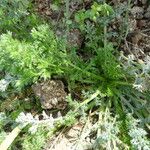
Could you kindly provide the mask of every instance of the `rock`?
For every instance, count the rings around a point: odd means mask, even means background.
[[[137,20],[135,19],[129,19],[129,31],[132,32],[137,28]]]
[[[146,26],[146,20],[138,20],[137,23],[137,27],[140,29]]]
[[[132,1],[133,4],[136,5],[138,4],[138,0],[136,0]]]
[[[150,5],[147,9],[148,12],[150,12]]]
[[[144,11],[143,7],[134,6],[131,10],[131,14],[132,14],[134,18],[138,19],[142,19],[143,17]]]
[[[140,31],[136,31],[130,34],[131,38],[131,40],[132,44],[137,45],[138,45],[140,41],[141,41],[143,37]]]
[[[120,0],[112,0],[112,1],[114,5],[118,5],[120,2]]]
[[[51,16],[51,14],[52,14],[50,10],[46,10],[45,13],[47,16]]]
[[[147,2],[147,0],[140,0],[143,5],[145,5]]]
[[[82,44],[84,37],[83,39],[83,35],[82,35],[80,30],[78,29],[71,29],[68,34],[67,39],[67,46],[68,48],[73,47],[80,48]],[[58,37],[62,37],[66,34],[65,31],[61,30],[62,29],[57,29],[56,34]]]
[[[78,138],[78,137],[80,134],[83,128],[83,125],[81,124],[77,124],[73,126],[72,127],[68,132],[66,136],[69,137],[74,138]]]
[[[67,95],[67,94],[64,89],[64,85],[62,81],[60,80],[48,80],[41,83],[38,83],[32,86],[33,91],[36,97],[37,96],[39,98],[43,109],[53,109],[51,108],[64,109],[66,107],[67,103],[65,100]]]
[[[72,13],[83,8],[79,7],[83,4],[82,3],[81,1],[77,1],[73,0],[75,1],[71,1],[69,2],[69,6],[70,10],[69,8],[70,12],[72,12]]]
[[[147,9],[146,14],[145,12],[144,16],[146,19],[150,19],[150,5]]]
[[[144,14],[144,16],[147,20],[148,19],[150,18],[150,12],[148,12]]]
[[[68,35],[68,39],[67,42],[68,40],[68,44],[70,47],[74,46],[72,47],[76,47],[80,48],[82,44],[83,40],[83,37],[81,33],[78,29],[74,29],[70,30],[70,31]]]

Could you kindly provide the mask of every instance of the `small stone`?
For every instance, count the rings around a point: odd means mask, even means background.
[[[77,47],[80,48],[82,44],[83,40],[83,37],[81,33],[78,29],[71,29],[73,30],[69,31],[68,38],[68,45],[72,47],[73,45],[73,47]]]
[[[144,13],[144,11],[143,7],[134,6],[131,10],[131,14],[136,15],[134,14],[142,13],[140,14]]]
[[[142,59],[138,59],[138,63],[140,64],[144,64],[144,61]]]
[[[142,35],[139,31],[135,31],[132,36],[131,39],[132,43],[136,45],[139,43],[139,40],[140,42],[143,37]]]
[[[137,27],[140,29],[146,26],[146,20],[138,20],[137,23]]]
[[[65,109],[66,105],[67,105],[66,98],[67,94],[64,89],[64,85],[62,81],[60,80],[49,80],[39,83],[36,84],[32,86],[33,91],[35,95],[36,96],[40,99],[41,105],[43,109],[50,109],[54,108],[61,109]]]
[[[147,19],[150,19],[150,5],[147,9],[145,15],[144,13],[144,17]]]
[[[112,1],[114,5],[118,5],[120,2],[120,0],[112,0]]]
[[[139,4],[138,3],[138,0],[134,0],[133,3],[135,5]]]
[[[44,13],[48,16],[52,15],[51,14],[51,11],[48,10]]]
[[[144,15],[144,16],[146,19],[150,19],[150,11],[147,11]]]
[[[132,14],[134,18],[138,19],[142,19],[143,17],[144,11],[143,7],[134,6],[131,10],[131,14]]]
[[[147,9],[147,12],[150,12],[150,5]]]
[[[91,141],[90,137],[87,137],[86,140],[87,142],[91,142]]]
[[[80,30],[76,29],[71,29],[68,34],[67,37],[67,44],[68,48],[73,47],[80,48],[82,44],[84,37],[83,39],[83,35],[82,35]],[[65,35],[65,31],[60,29],[57,29],[56,34],[58,37],[63,37]]]
[[[137,27],[137,20],[135,19],[130,19],[129,22],[129,31],[134,31]]]
[[[147,0],[141,0],[141,2],[144,6],[147,2]]]
[[[77,124],[75,125],[68,131],[67,136],[72,138],[76,138],[80,135],[81,129],[82,131],[83,125],[82,124]]]
[[[45,7],[41,4],[39,4],[38,7],[40,10],[44,8]]]

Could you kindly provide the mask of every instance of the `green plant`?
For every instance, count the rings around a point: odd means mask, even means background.
[[[101,149],[112,150],[123,149],[128,150],[129,148],[127,144],[123,143],[124,142],[120,140],[119,136],[118,136],[120,132],[121,132],[119,128],[120,124],[119,120],[118,122],[117,120],[117,116],[113,117],[111,115],[109,111],[110,110],[106,108],[105,112],[101,111],[99,112],[99,116],[97,132],[97,138],[95,142],[94,146],[96,150]]]
[[[84,56],[90,56],[83,60],[79,57],[76,57],[76,67],[78,64],[83,67],[82,72],[87,71],[85,72],[90,72],[88,77],[88,74],[86,74],[86,77],[82,78],[82,82],[86,81],[98,87],[101,92],[107,95],[106,102],[107,100],[107,106],[111,107],[115,110],[117,114],[128,112],[134,112],[136,116],[144,121],[149,122],[148,116],[149,112],[149,103],[148,99],[149,99],[148,93],[143,90],[148,89],[149,85],[148,81],[149,75],[148,73],[149,69],[149,63],[144,63],[142,66],[134,61],[124,57],[125,61],[121,61],[117,58],[119,55],[113,47],[113,43],[109,42],[109,33],[107,30],[107,28],[115,16],[115,11],[113,11],[112,7],[106,4],[102,4],[94,3],[91,7],[91,9],[86,11],[82,10],[77,13],[75,17],[76,21],[79,25],[80,30],[86,35],[85,40],[85,46],[83,50]],[[140,93],[132,88],[134,87],[135,87],[144,93]],[[78,74],[80,77],[84,75],[79,75],[79,71]],[[140,99],[144,100],[144,104],[141,100]],[[83,79],[86,78],[86,80]]]
[[[62,41],[56,37],[55,36],[53,32],[49,29],[48,25],[42,25],[37,28],[32,29],[31,35],[32,37],[31,42],[23,41],[22,42],[18,40],[13,38],[11,33],[9,32],[6,34],[1,35],[0,44],[0,55],[1,59],[0,64],[1,65],[0,70],[3,70],[12,75],[17,78],[16,79],[16,83],[17,87],[21,87],[28,84],[29,83],[37,81],[38,78],[50,78],[52,74],[58,74],[60,75],[64,73],[63,66],[66,65],[67,61],[66,54]]]
[[[22,148],[25,150],[31,150],[29,149],[37,150],[41,150],[41,149],[44,145],[46,140],[48,131],[47,132],[44,128],[40,127],[39,127],[37,131],[35,132],[37,133],[32,134],[28,134],[23,137],[23,138]]]
[[[79,26],[80,30],[85,34],[85,47],[83,47],[82,52],[83,57],[78,56],[76,51],[71,51],[71,60],[73,68],[70,69],[69,73],[69,79],[73,81],[77,80],[78,81],[90,84],[96,86],[105,92],[108,90],[110,91],[114,89],[119,85],[129,85],[130,87],[130,83],[126,80],[125,82],[122,81],[126,78],[126,73],[124,72],[120,63],[116,57],[118,56],[117,51],[113,48],[113,44],[107,40],[109,36],[108,37],[107,27],[108,25],[111,21],[114,16],[114,12],[111,6],[106,4],[107,3],[102,4],[94,3],[89,10],[82,10],[76,13],[75,17],[76,21]],[[86,58],[84,60],[84,57],[88,57]]]
[[[5,113],[1,113],[0,116],[0,125],[3,127],[0,127],[1,132],[0,137],[1,135],[0,141],[1,139],[0,148],[1,149],[5,150],[8,149],[16,149],[18,142],[24,142],[19,146],[26,150],[26,149],[33,148],[33,146],[35,150],[40,149],[41,149],[42,145],[43,147],[47,136],[51,129],[53,129],[54,125],[53,127],[54,118],[47,116],[43,111],[43,115],[44,119],[43,120],[39,120],[36,118],[31,115],[33,114],[27,113],[28,114],[21,113],[17,116],[16,120],[10,120],[10,116],[6,116]],[[8,124],[10,124],[11,122],[12,127],[9,126],[9,128],[7,130],[3,128]],[[19,134],[21,131],[23,134],[22,138],[21,136],[20,138]],[[11,128],[14,128],[11,132],[10,131]],[[17,137],[18,135],[19,139],[15,137]]]
[[[40,19],[33,13],[32,8],[33,7],[30,0],[23,0],[25,1],[18,0],[10,1],[8,0],[4,0],[0,2],[0,7],[1,5],[0,12],[0,34],[5,33],[8,31],[11,31],[13,34],[13,36],[18,38],[21,39],[24,37],[30,38],[28,32],[35,26],[36,26],[41,23]]]
[[[140,120],[136,120],[131,114],[128,114],[127,119],[126,121],[128,125],[128,129],[129,131],[128,133],[131,138],[131,141],[132,149],[138,149],[149,150],[150,148],[150,142],[146,135],[147,135],[147,133],[144,129],[139,126]]]

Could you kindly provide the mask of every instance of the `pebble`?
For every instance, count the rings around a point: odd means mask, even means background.
[[[147,9],[148,12],[150,12],[150,5]]]
[[[147,9],[146,14],[145,12],[144,16],[146,19],[150,19],[150,5]]]
[[[141,2],[144,6],[147,2],[147,0],[141,0]]]
[[[148,12],[144,14],[144,16],[146,19],[150,19],[150,12]]]
[[[135,31],[132,36],[131,39],[132,43],[135,45],[137,45],[142,38],[143,37],[141,33],[139,31]]]
[[[134,31],[137,27],[137,20],[135,19],[130,19],[129,22],[129,30],[130,32]]]
[[[146,20],[138,20],[137,23],[138,28],[140,29],[146,26]]]
[[[131,9],[131,13],[134,17],[134,18],[138,19],[142,19],[143,17],[144,12],[144,8],[142,7],[135,6]]]

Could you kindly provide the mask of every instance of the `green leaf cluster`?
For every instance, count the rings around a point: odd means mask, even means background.
[[[23,140],[22,147],[24,150],[31,150],[29,149],[37,150],[41,150],[44,145],[46,142],[47,135],[48,131],[43,128],[45,127],[39,127],[36,133],[34,134],[27,134],[21,139]]]
[[[29,35],[28,33],[33,27],[39,25],[37,24],[41,24],[41,19],[39,19],[38,15],[37,17],[33,11],[33,7],[31,1],[31,0],[4,0],[0,1],[0,34],[5,33],[9,30],[10,31],[14,34],[12,35],[20,39],[23,39],[23,37],[28,37]]]
[[[8,73],[16,77],[17,79],[16,85],[19,87],[26,85],[31,82],[35,81],[39,78],[50,78],[52,74],[59,74],[59,75],[64,73],[63,66],[63,65],[67,63],[66,57],[66,53],[65,48],[60,39],[57,38],[49,27],[48,25],[42,25],[38,27],[33,29],[32,28],[31,37],[32,37],[31,41],[18,41],[20,40],[12,38],[12,33],[9,32],[6,34],[1,35],[0,40],[0,57],[2,58],[0,61],[0,70],[3,70]]]
[[[100,68],[101,69],[103,74],[105,78],[107,78],[111,80],[113,79],[120,80],[118,79],[123,77],[123,72],[120,65],[119,64],[119,63],[114,55],[113,56],[114,50],[113,46],[110,42],[110,44],[107,44],[104,48],[100,48],[97,50],[97,54],[96,59],[95,58],[97,68]]]

